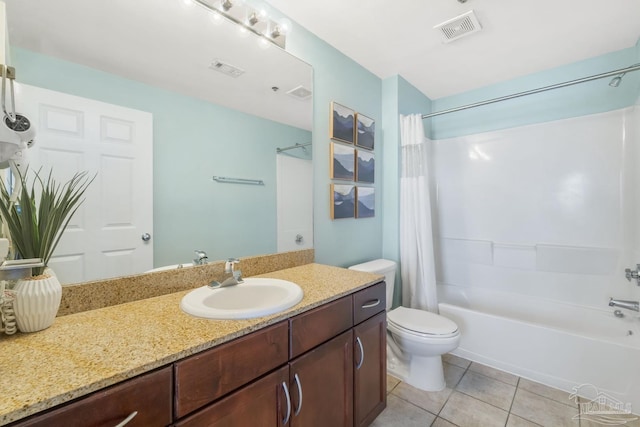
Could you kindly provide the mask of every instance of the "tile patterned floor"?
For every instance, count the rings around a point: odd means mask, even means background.
[[[372,427],[411,427],[415,426],[448,427],[534,427],[538,426],[559,427],[595,427],[603,425],[577,418],[579,411],[578,404],[569,398],[568,393],[501,371],[451,355],[445,355],[443,359],[447,388],[439,392],[425,392],[414,388],[389,375],[387,382],[388,399],[386,410],[373,422]],[[632,420],[623,425],[627,427],[640,427],[640,420]]]

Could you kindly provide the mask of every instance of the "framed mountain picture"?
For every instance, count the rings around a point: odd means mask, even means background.
[[[375,216],[375,187],[362,187],[358,186],[356,190],[356,218],[367,218]]]
[[[355,113],[354,111],[335,102],[331,102],[330,138],[339,141],[350,144],[353,144],[355,139],[355,132],[354,128],[355,120]]]
[[[355,149],[351,146],[346,146],[335,142],[331,142],[330,173],[330,178],[335,179],[351,181],[354,181],[355,171]]]
[[[359,147],[364,148],[370,150],[374,150],[375,128],[375,121],[362,114],[358,113],[357,112],[356,117],[357,126],[356,139],[355,143]]]
[[[355,214],[356,190],[354,185],[330,184],[331,188],[331,219],[354,218]]]
[[[370,183],[374,183],[375,167],[375,158],[374,153],[366,150],[356,150],[356,181],[361,182]]]

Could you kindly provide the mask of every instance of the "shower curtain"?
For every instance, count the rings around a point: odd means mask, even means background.
[[[415,114],[407,116],[400,116],[401,146],[400,213],[400,255],[403,290],[403,306],[437,312],[437,303],[435,265],[432,226],[428,159],[428,140],[425,136],[421,115]]]

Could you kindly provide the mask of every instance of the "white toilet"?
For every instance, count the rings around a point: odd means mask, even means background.
[[[437,314],[422,310],[403,307],[390,310],[393,302],[396,262],[384,259],[379,259],[349,267],[349,269],[385,275],[386,286],[387,330],[387,372],[417,388],[428,391],[439,391],[445,388],[445,384],[441,355],[456,349],[460,340],[458,326],[451,320]]]

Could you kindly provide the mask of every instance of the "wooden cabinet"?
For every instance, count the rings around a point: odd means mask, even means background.
[[[289,380],[293,412],[291,427],[323,426],[340,427],[353,427],[353,332],[349,330],[290,362],[290,376]]]
[[[288,398],[289,366],[285,366],[213,404],[175,424],[176,427],[237,427],[241,426],[264,427],[281,427],[287,425],[292,415],[292,407]]]
[[[386,337],[385,286],[382,282],[375,285],[226,343],[176,362],[162,369],[119,384],[49,411],[15,423],[13,427],[42,426],[50,427],[63,426],[115,426],[137,411],[127,426],[224,427],[248,426],[265,427],[344,427],[369,425],[386,406]]]
[[[175,363],[175,406],[176,418],[180,418],[218,399],[270,371],[288,362],[289,336],[289,330],[287,320],[263,329],[195,355]]]
[[[127,427],[134,427],[165,426],[171,423],[173,419],[172,410],[172,366],[157,371],[143,375],[116,385],[50,411],[43,414],[38,414],[28,419],[18,422],[13,426],[28,427],[71,427],[75,426],[108,427],[116,426],[135,413],[131,420],[127,423]]]
[[[354,327],[354,356],[355,360],[354,379],[354,406],[355,426],[367,426],[386,408],[386,313],[382,312]]]

